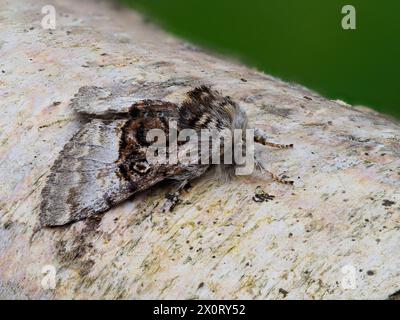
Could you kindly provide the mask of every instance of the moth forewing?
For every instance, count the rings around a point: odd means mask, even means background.
[[[40,222],[42,226],[55,226],[65,224],[85,218],[106,210],[116,203],[120,202],[129,197],[132,192],[129,182],[119,179],[117,166],[119,143],[122,132],[121,128],[127,120],[104,121],[106,120],[93,119],[82,127],[63,148],[52,167],[46,184],[42,191]]]

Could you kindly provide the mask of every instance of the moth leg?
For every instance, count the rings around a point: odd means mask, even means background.
[[[187,185],[188,187],[188,182],[187,180],[183,180],[185,181],[181,182],[177,189],[173,192],[168,193],[166,196],[167,200],[164,204],[162,208],[162,212],[171,211],[175,208],[175,207],[181,200],[180,201],[180,196],[185,188]]]
[[[260,129],[256,128],[254,131],[254,141],[263,145],[283,149],[293,148],[293,144],[279,144],[271,142],[267,140],[267,136],[265,132]]]
[[[289,185],[293,185],[294,183],[295,182],[290,180],[286,180],[282,178],[281,178],[272,172],[267,170],[264,171],[271,176],[272,180],[273,180],[279,183]]]
[[[266,169],[265,168],[263,164],[259,161],[256,161],[256,168],[263,173],[269,174],[272,179],[273,180],[279,183],[281,183],[287,185],[293,185],[294,183],[294,181],[284,179],[279,177],[279,176],[272,172]]]

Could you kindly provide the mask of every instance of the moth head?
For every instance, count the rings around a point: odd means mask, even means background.
[[[224,153],[221,157],[221,163],[218,171],[225,174],[228,177],[232,177],[242,170],[244,166],[248,165],[250,162],[254,163],[254,152],[249,151],[249,147],[252,148],[254,144],[254,139],[248,129],[248,122],[246,114],[243,109],[235,103],[227,96],[224,101],[225,119],[229,119],[229,123],[224,126],[224,132],[222,132],[223,138]]]

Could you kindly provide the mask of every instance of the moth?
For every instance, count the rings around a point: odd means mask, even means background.
[[[147,150],[155,143],[146,139],[150,130],[157,129],[169,133],[171,121],[176,121],[178,133],[185,129],[191,129],[199,133],[204,129],[232,131],[238,129],[246,130],[248,126],[246,114],[230,97],[222,95],[208,86],[203,85],[187,92],[186,98],[180,105],[162,100],[152,99],[136,101],[124,109],[115,109],[112,105],[95,107],[90,103],[71,103],[75,111],[88,117],[89,121],[78,130],[64,147],[51,168],[50,173],[41,194],[42,198],[40,209],[40,226],[45,227],[60,226],[100,214],[131,197],[135,193],[145,190],[163,181],[177,182],[177,191],[167,200],[171,209],[178,200],[179,194],[190,181],[204,174],[214,164],[161,163],[148,163]],[[277,144],[267,140],[267,136],[261,129],[254,129],[254,141],[263,145],[280,148],[290,148],[294,145]],[[268,171],[256,154],[255,164],[258,169],[271,175],[274,180],[287,184],[293,182],[284,180]],[[228,171],[238,165],[234,161],[230,164],[219,164],[223,170]],[[180,147],[185,146],[186,142],[182,141]]]

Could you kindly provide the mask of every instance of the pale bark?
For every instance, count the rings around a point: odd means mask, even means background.
[[[300,86],[286,83],[223,58],[217,58],[162,32],[135,13],[103,2],[74,0],[70,1],[38,0],[0,1],[0,71],[1,116],[0,123],[0,297],[11,298],[251,298],[263,299],[296,298],[372,298],[385,299],[400,289],[400,124],[365,108],[353,107],[343,102],[328,100]],[[245,109],[251,123],[267,131],[276,142],[294,143],[294,150],[264,150],[272,172],[285,174],[295,180],[294,187],[278,184],[260,175],[237,177],[229,182],[215,180],[210,174],[193,182],[190,190],[184,194],[182,203],[172,212],[160,212],[168,186],[154,188],[107,212],[97,221],[84,221],[60,228],[36,230],[41,192],[51,165],[64,145],[81,124],[69,106],[70,100],[81,86],[93,85],[106,88],[124,82],[136,84],[151,83],[157,96],[157,87],[169,90],[165,100],[179,102],[183,93],[204,83],[231,97]],[[41,7],[53,3],[57,12],[57,28],[51,32],[41,28]],[[56,268],[57,284],[55,290],[43,290],[41,268],[51,264]],[[252,199],[257,185],[276,198],[272,201],[257,204]],[[355,271],[355,289],[344,289],[345,270]]]

